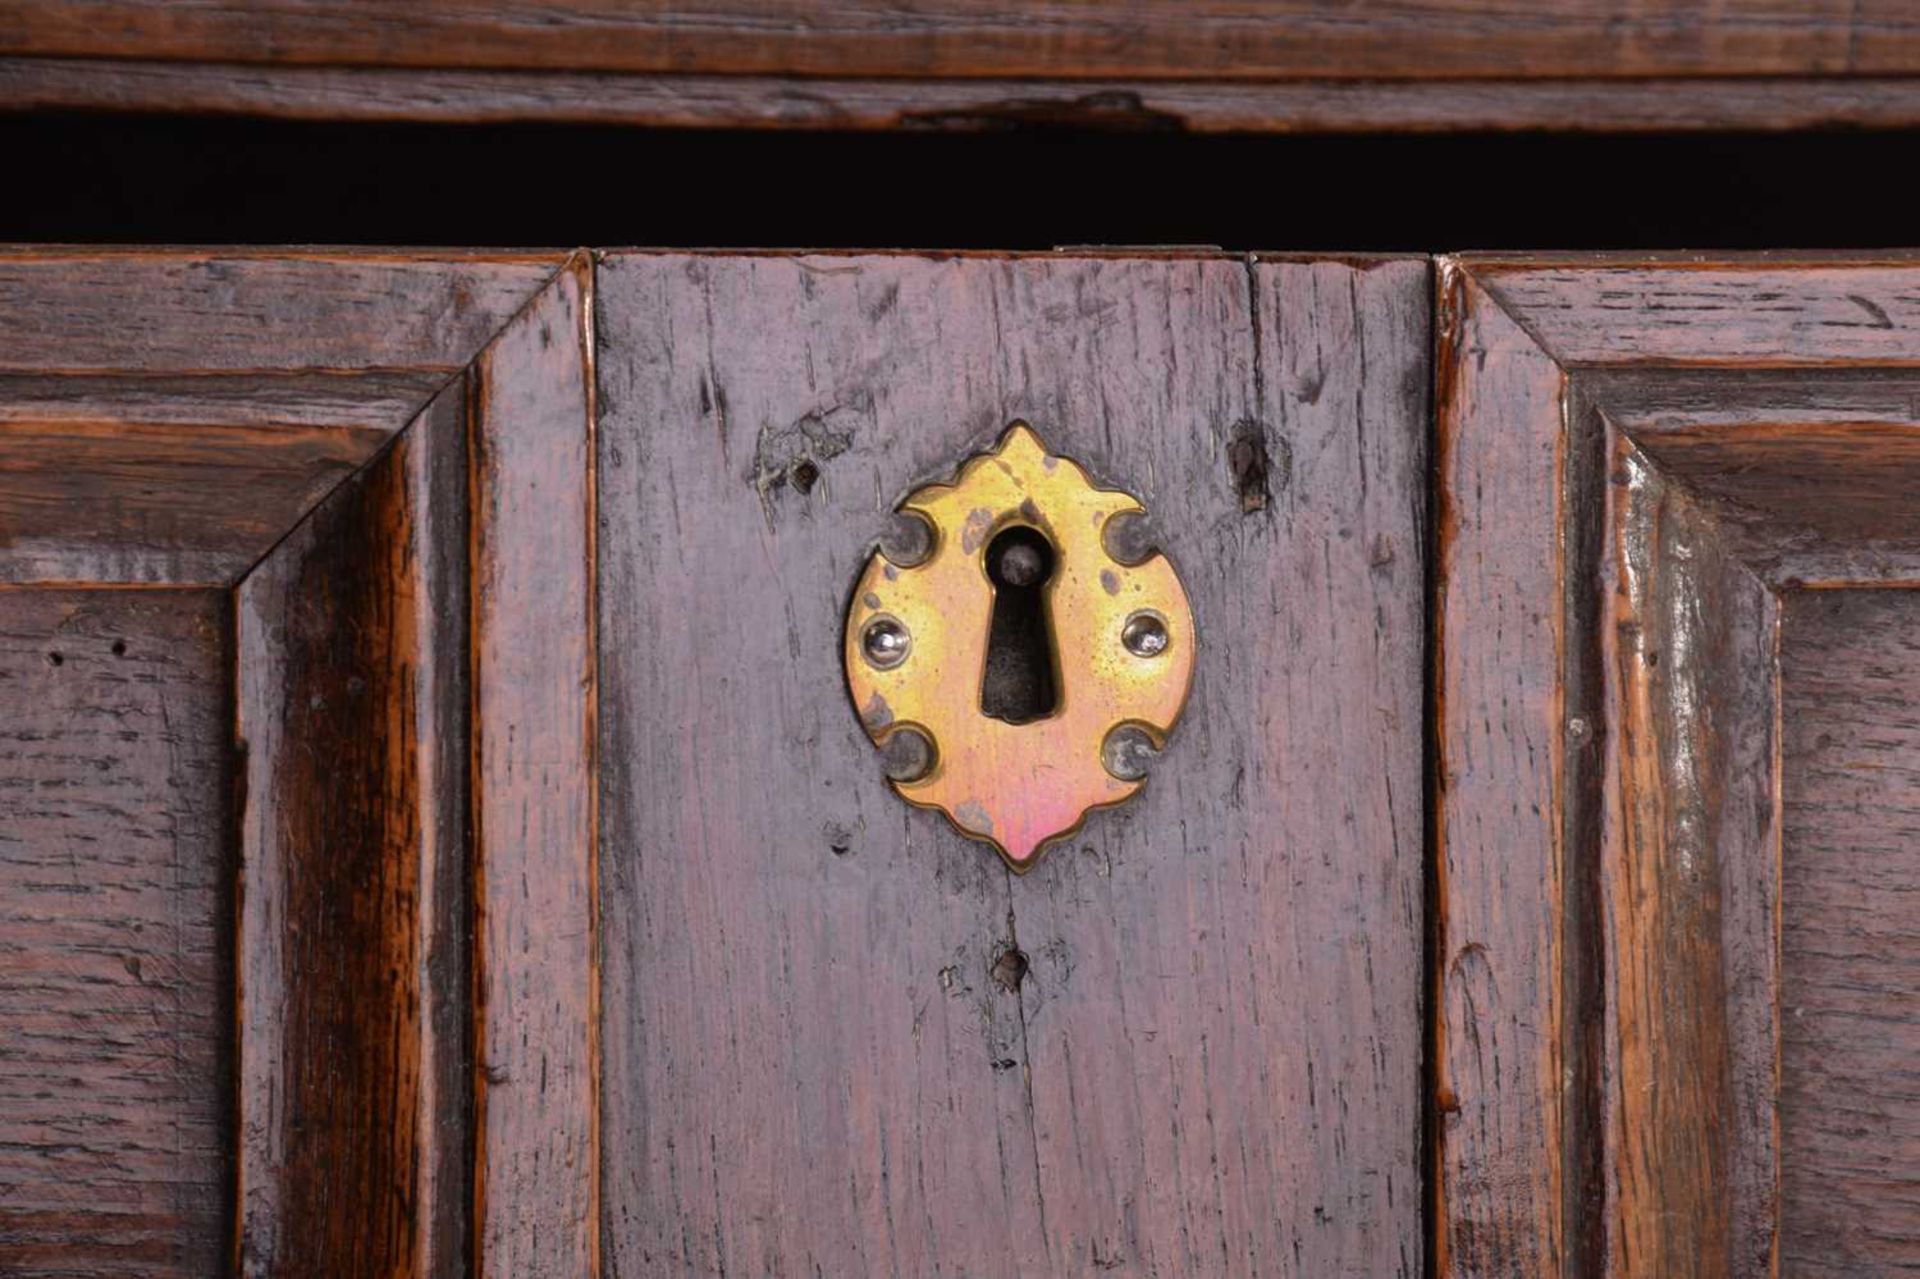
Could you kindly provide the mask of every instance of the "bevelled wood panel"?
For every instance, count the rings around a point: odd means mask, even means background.
[[[0,477],[0,511],[5,511],[7,550],[4,573],[10,580],[54,582],[185,580],[231,581],[248,571],[298,517],[367,461],[389,436],[385,430],[153,425],[118,420],[85,424],[69,422],[0,426],[7,467]],[[73,516],[77,509],[90,512],[82,528]]]
[[[490,1003],[487,1026],[514,1064],[588,1060],[593,929],[589,899],[541,918],[571,944],[549,950],[476,937],[476,886],[564,866],[590,886],[589,666],[587,256],[559,254],[0,251],[0,574],[7,661],[1,687],[4,910],[23,912],[0,945],[26,1034],[0,1048],[0,1085],[10,1092],[0,1218],[0,1268],[12,1274],[460,1275],[475,1269],[484,1168],[536,1167],[543,1193],[564,1202],[565,1170],[543,1160],[563,1113],[587,1129],[587,1094],[558,1088],[540,1120],[477,1134],[476,972],[582,995],[557,1018]],[[577,1241],[590,1208],[519,1198],[517,1273],[592,1273]],[[546,529],[527,513],[548,495],[577,514]],[[485,752],[474,719],[507,704],[491,723],[508,744]],[[594,1160],[575,1151],[576,1184],[591,1188]],[[562,450],[547,422],[567,422],[581,438]],[[559,696],[515,682],[557,672]],[[536,606],[571,597],[573,615]]]
[[[231,1177],[231,826],[233,766],[227,743],[232,701],[229,605],[222,591],[0,590],[0,1020],[0,1274],[92,1276],[214,1275],[227,1257]]]
[[[88,376],[33,374],[0,377],[0,545],[0,573],[14,581],[233,581],[254,564],[301,515],[373,454],[446,379],[444,371],[428,371]]]
[[[620,256],[604,261],[600,277],[600,654],[604,1224],[610,1274],[1420,1274],[1421,675],[1428,272],[1423,261],[1289,262],[1222,257]],[[1147,788],[1014,879],[991,852],[891,794],[848,698],[839,660],[846,593],[895,500],[993,442],[1013,418],[1149,505],[1191,596],[1202,640],[1192,704]]]
[[[1435,927],[1438,1256],[1444,1273],[1649,1276],[1879,1273],[1920,1263],[1912,1088],[1878,1069],[1920,1049],[1909,962],[1920,878],[1897,845],[1919,814],[1901,778],[1915,767],[1901,678],[1911,664],[1909,588],[1920,584],[1920,510],[1912,499],[1920,415],[1912,368],[1920,356],[1913,260],[1588,258],[1443,261],[1438,414],[1438,910]]]
[[[467,481],[465,399],[458,384],[436,398],[390,450],[339,488],[246,577],[237,590],[238,732],[246,773],[238,931],[241,1033],[240,1259],[243,1274],[456,1274],[466,1269],[470,1185],[468,995]]]

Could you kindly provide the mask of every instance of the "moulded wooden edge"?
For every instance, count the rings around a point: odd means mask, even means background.
[[[266,1272],[415,1274],[590,1275],[598,1273],[597,970],[594,840],[591,469],[591,255],[577,252],[483,345],[444,395],[462,415],[450,440],[444,413],[425,412],[360,473],[435,465],[409,461],[417,446],[454,461],[462,474],[409,480],[415,508],[393,509],[393,536],[369,545],[412,557],[418,577],[434,555],[446,563],[395,599],[422,612],[420,626],[398,630],[392,660],[441,672],[438,718],[413,729],[422,762],[401,800],[418,819],[457,797],[442,821],[420,828],[421,864],[408,870],[409,836],[389,841],[389,868],[418,880],[418,910],[392,914],[378,939],[343,933],[335,973],[354,973],[364,950],[398,956],[402,998],[367,970],[364,1000],[405,1020],[393,1054],[367,1061],[396,1073],[361,1083],[370,1116],[384,1103],[398,1127],[410,1122],[418,1155],[409,1162],[375,1148],[320,1149],[319,1171],[254,1164],[265,1176],[242,1184],[241,1263],[249,1264],[250,1227],[277,1246],[254,1263]],[[327,876],[329,849],[285,838],[275,872]],[[403,1203],[411,1215],[384,1230],[344,1228],[382,1199]],[[272,1009],[325,1001],[306,978],[263,995]],[[316,1180],[345,1188],[323,1200],[355,1215],[312,1211]],[[282,1128],[298,1120],[285,1096],[268,1112]],[[417,547],[430,526],[459,544]],[[395,702],[395,713],[430,702],[426,690]],[[319,510],[363,485],[359,476],[344,483]],[[279,754],[326,748],[296,741]],[[457,778],[446,769],[455,753],[465,762]],[[243,1135],[262,1128],[242,1115]]]
[[[1652,133],[1839,128],[1897,129],[1920,125],[1920,76],[1763,76],[1584,78],[1206,80],[811,77],[276,65],[125,59],[0,57],[0,110],[183,113],[307,120],[499,123],[520,121],[697,128],[975,131],[1027,126],[1076,127],[1126,132],[1317,133],[1500,131]]]
[[[242,547],[244,570],[213,583],[239,592],[236,742],[252,802],[243,794],[237,1000],[235,1266],[245,1274],[414,1274],[593,1274],[598,1158],[549,1163],[530,1153],[556,1130],[594,1141],[592,848],[591,522],[591,255],[42,250],[0,252],[0,328],[35,321],[29,341],[5,343],[14,425],[61,424],[76,402],[191,432],[203,417],[241,440],[250,402],[333,416],[304,396],[352,395],[359,371],[371,398],[344,415],[365,432],[365,408],[428,393],[348,475]],[[565,953],[469,934],[494,903],[468,896],[525,874],[578,898]],[[488,983],[557,994],[558,1014],[498,1027],[507,1064],[477,1055]],[[474,1116],[524,1110],[511,1079],[531,1080],[556,1039],[578,1084],[538,1091],[539,1123],[506,1123],[480,1141]],[[482,1220],[505,1221],[547,1251],[517,1262],[489,1252]],[[553,523],[526,499],[542,483],[586,505],[577,524]],[[535,426],[557,414],[580,435],[569,454]],[[573,741],[574,749],[526,761],[510,743]],[[576,594],[574,624],[526,593]],[[228,397],[204,415],[191,410],[196,386]],[[573,691],[556,710],[545,702],[546,676]],[[540,941],[554,922],[537,914],[519,922]],[[347,313],[361,325],[344,336],[329,318]],[[194,585],[159,574],[139,587]],[[490,811],[509,817],[471,833]]]
[[[47,0],[25,0],[13,7],[0,50],[19,55],[221,61],[262,66],[281,64],[809,76],[1098,77],[1265,79],[1304,76],[1364,79],[1546,75],[1587,77],[1900,74],[1920,71],[1920,24],[1896,6],[1792,13],[1758,0],[1733,0],[1704,11],[1676,2],[1623,10],[1591,0],[1564,0],[1525,20],[1463,0],[1425,0],[1361,18],[1303,0],[1271,0],[1261,5],[1202,0],[1179,6],[1127,4],[1109,0],[1037,9],[1016,4],[928,4],[905,10],[884,0],[850,0],[825,8],[798,0],[707,0],[691,5],[584,0],[565,5],[454,7],[369,0],[349,12],[283,0],[183,10],[158,0],[99,0],[80,9]]]
[[[471,511],[473,792],[475,1163],[474,1274],[558,1279],[598,1275],[600,1266],[598,838],[595,499],[594,265],[582,252],[476,358],[472,367],[470,506]]]
[[[1800,439],[1823,450],[1857,446],[1859,482],[1889,484],[1879,449],[1908,445],[1915,413],[1903,390],[1920,349],[1920,318],[1880,306],[1916,282],[1910,253],[1864,259],[1774,255],[1706,260],[1608,255],[1442,258],[1437,385],[1436,657],[1435,1225],[1440,1274],[1557,1271],[1617,1275],[1760,1274],[1775,1264],[1779,806],[1776,588],[1809,580],[1833,560],[1790,545],[1785,565],[1755,561],[1733,502],[1668,456],[1705,430],[1737,439],[1745,409],[1769,445]],[[1845,583],[1910,585],[1920,574],[1909,554],[1842,556]],[[1705,716],[1718,727],[1679,777],[1662,750]],[[1649,814],[1680,815],[1697,840],[1679,840]],[[1715,869],[1701,877],[1678,869],[1705,855]]]

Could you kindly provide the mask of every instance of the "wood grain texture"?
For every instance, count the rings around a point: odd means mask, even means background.
[[[0,108],[7,110],[218,114],[321,120],[623,124],[655,127],[821,129],[992,129],[1036,125],[1196,132],[1430,132],[1480,130],[1650,132],[1912,127],[1920,123],[1920,77],[1861,76],[1793,77],[1339,80],[866,78],[271,65],[84,58],[0,57]]]
[[[1920,360],[1920,264],[1898,254],[1876,259],[1739,255],[1726,259],[1677,254],[1661,260],[1606,260],[1603,254],[1516,260],[1470,257],[1476,279],[1563,366],[1596,367],[1654,363],[1741,368],[1811,367],[1868,363],[1897,369]]]
[[[1786,1274],[1820,1276],[1908,1273],[1920,1265],[1920,1076],[1914,1067],[1920,1032],[1920,722],[1913,703],[1920,684],[1920,590],[1790,592],[1786,599],[1780,658],[1785,732],[1780,1139],[1782,1159],[1780,1263]]]
[[[124,374],[138,371],[459,370],[554,272],[557,255],[345,253],[278,254],[255,251],[68,250],[24,248],[0,251],[0,373]]]
[[[509,318],[559,265],[554,255],[269,254],[31,249],[0,249],[0,580],[18,583],[232,585],[328,492],[367,461]]]
[[[1898,0],[1791,4],[1778,0],[1735,0],[1704,10],[1683,0],[1551,0],[1525,7],[1491,7],[1466,0],[1410,0],[1351,11],[1300,0],[1117,3],[839,0],[826,5],[795,0],[710,0],[694,5],[606,0],[524,0],[486,5],[381,1],[351,5],[294,0],[167,5],[160,0],[24,0],[0,30],[0,53],[253,63],[861,76],[1298,77],[1373,78],[1512,75],[1555,76],[1908,73],[1920,70],[1920,20]]]
[[[233,854],[229,605],[223,593],[206,591],[65,591],[0,589],[0,1273],[39,1276],[202,1276],[220,1272],[228,1250],[232,1072],[230,895]]]
[[[361,368],[338,372],[297,370],[266,373],[211,374],[204,370],[184,368],[175,373],[153,372],[99,376],[48,374],[0,375],[0,425],[85,428],[105,423],[130,423],[144,427],[321,429],[377,433],[384,438],[400,428],[448,381],[438,369]]]
[[[475,907],[476,1272],[485,1275],[578,1277],[598,1274],[597,951],[592,757],[594,742],[592,261],[582,253],[478,356],[473,368],[472,573],[475,830],[473,860]]]
[[[1602,1102],[1608,1129],[1609,1263],[1618,1273],[1699,1277],[1768,1274],[1774,1223],[1769,1204],[1775,1161],[1773,1134],[1776,850],[1779,842],[1774,651],[1778,621],[1775,598],[1728,546],[1714,513],[1625,436],[1608,432],[1609,511],[1600,572],[1611,613],[1599,625],[1607,757],[1597,843],[1600,877],[1607,1040]]]
[[[238,731],[246,772],[240,912],[240,1272],[249,1275],[419,1275],[460,1273],[465,1267],[469,1187],[467,999],[466,444],[464,400],[457,386],[436,399],[391,450],[337,491],[240,585]]]
[[[1910,369],[1920,344],[1910,319],[1908,261],[1814,260],[1472,259],[1445,261],[1440,397],[1440,653],[1439,1194],[1442,1271],[1462,1274],[1771,1275],[1784,1264],[1842,1265],[1832,1240],[1863,1248],[1869,1270],[1920,1260],[1899,1222],[1912,1211],[1909,1183],[1884,1163],[1907,1123],[1897,1082],[1877,1094],[1889,1143],[1843,1178],[1830,1163],[1834,1133],[1803,1089],[1824,1065],[1794,1057],[1795,1028],[1793,990],[1832,1010],[1836,982],[1895,987],[1900,959],[1829,946],[1835,886],[1895,932],[1913,923],[1890,866],[1864,899],[1862,846],[1898,808],[1847,811],[1827,749],[1851,713],[1850,742],[1874,735],[1903,640],[1882,630],[1847,638],[1825,622],[1837,664],[1797,694],[1813,658],[1782,659],[1783,611],[1889,616],[1873,586],[1913,585],[1912,442],[1920,419]],[[1544,1053],[1490,1075],[1483,1067],[1488,1023]],[[1543,1256],[1538,1222],[1499,1210],[1519,1185],[1556,1208],[1547,1224],[1561,1251]],[[1827,760],[1797,825],[1781,816],[1802,752]],[[1536,1151],[1488,1135],[1500,1136],[1559,1130]],[[1793,1137],[1777,1118],[1797,1095],[1802,1115]],[[1793,724],[1803,696],[1816,705],[1813,730]],[[1782,881],[1801,839],[1813,851]],[[1834,818],[1814,833],[1808,812]]]
[[[1723,539],[1751,573],[1775,588],[1807,585],[1828,586],[1920,578],[1920,530],[1911,518],[1913,493],[1920,480],[1920,412],[1900,422],[1753,421],[1736,433],[1690,426],[1643,437],[1645,452],[1666,472],[1713,503]]]
[[[389,431],[365,429],[150,425],[122,421],[0,424],[0,549],[6,552],[0,574],[6,581],[230,584],[254,565],[317,501],[366,462],[388,438]]]
[[[1560,434],[1564,374],[1475,280],[1448,266],[1440,277],[1437,389],[1436,704],[1438,833],[1434,992],[1438,1267],[1442,1274],[1521,1276],[1564,1273],[1580,1219],[1566,1189],[1581,1117],[1560,1103],[1571,1060],[1583,1047],[1570,1033],[1582,991],[1563,977],[1582,940],[1568,937],[1568,856],[1557,787],[1567,748],[1563,725],[1586,708],[1568,705],[1559,672],[1562,637],[1559,504],[1565,461]],[[1496,554],[1508,544],[1527,553]]]
[[[129,376],[0,375],[0,577],[13,582],[90,582],[231,585],[323,496],[373,455],[447,379],[441,371],[373,370],[347,373],[166,373]]]
[[[700,257],[631,254],[603,263],[600,593],[605,964],[603,1146],[607,1273],[1419,1274],[1418,1179],[1420,476],[1428,279],[1422,262],[1261,263],[1227,258]],[[1147,790],[1014,881],[991,854],[888,793],[837,670],[844,595],[894,500],[991,441],[1016,416],[1034,423],[1053,447],[1140,494],[1168,534],[1203,635],[1193,703]]]

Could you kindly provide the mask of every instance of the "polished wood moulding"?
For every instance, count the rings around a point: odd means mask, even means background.
[[[1359,78],[1547,76],[1908,74],[1920,69],[1920,18],[1898,0],[1790,7],[1768,0],[1734,0],[1705,9],[1686,0],[1545,0],[1516,13],[1467,0],[1415,0],[1363,10],[1333,9],[1314,0],[1219,0],[1026,4],[970,0],[900,4],[877,0],[711,0],[691,5],[655,0],[524,0],[486,5],[380,0],[355,4],[273,0],[180,7],[161,0],[28,0],[13,7],[0,50],[46,56],[123,57],[219,62],[794,75],[1223,78],[1335,77]]]
[[[1442,261],[1439,311],[1437,630],[1436,1192],[1441,1273],[1642,1276],[1862,1275],[1909,1267],[1920,1252],[1920,1098],[1907,1065],[1920,1045],[1916,916],[1913,588],[1920,585],[1920,263],[1913,258],[1674,257],[1651,260],[1474,257]]]

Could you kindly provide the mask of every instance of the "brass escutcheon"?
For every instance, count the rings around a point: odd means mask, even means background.
[[[962,834],[991,844],[1016,873],[1031,869],[1044,845],[1075,833],[1090,810],[1123,802],[1144,786],[1145,762],[1163,747],[1188,698],[1197,638],[1186,592],[1169,559],[1155,547],[1127,548],[1126,523],[1144,516],[1142,504],[1124,492],[1096,487],[1074,461],[1051,454],[1030,426],[1015,421],[992,451],[967,460],[953,483],[923,486],[901,502],[900,511],[926,522],[931,535],[898,563],[880,549],[868,560],[853,594],[843,644],[849,688],[867,734],[884,752],[893,786],[908,802],[941,810]],[[1045,574],[1039,586],[1051,658],[1050,701],[1044,712],[1019,722],[986,707],[995,600],[1010,581]],[[987,552],[1011,529],[1030,546],[990,571]]]

